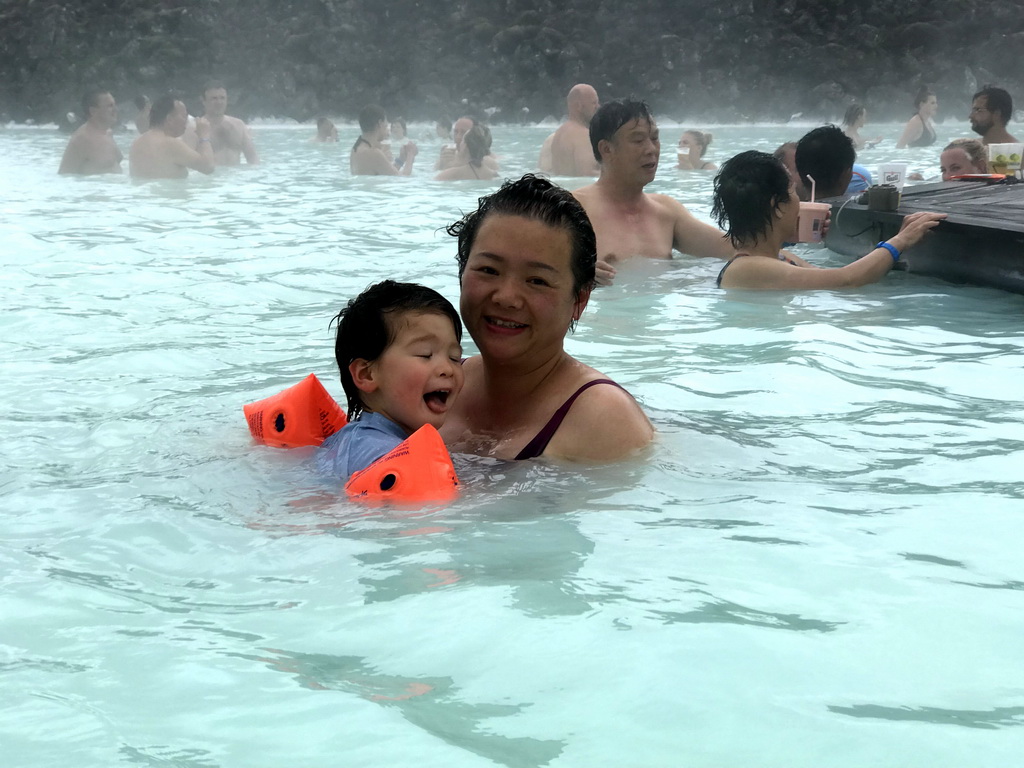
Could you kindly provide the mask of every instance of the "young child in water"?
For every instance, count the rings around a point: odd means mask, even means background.
[[[335,351],[342,384],[347,397],[349,423],[322,443],[316,458],[319,471],[345,479],[380,458],[425,424],[440,428],[463,385],[461,323],[456,310],[449,301],[435,291],[424,286],[387,280],[369,287],[339,312],[332,321],[337,323]]]

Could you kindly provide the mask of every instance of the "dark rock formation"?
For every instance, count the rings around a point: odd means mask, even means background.
[[[234,114],[309,119],[321,113],[352,117],[369,101],[412,120],[492,108],[496,120],[562,114],[566,90],[577,81],[593,83],[603,99],[632,95],[646,99],[657,112],[678,117],[700,115],[708,119],[785,119],[797,111],[809,117],[837,118],[854,99],[868,105],[874,119],[901,119],[910,113],[912,96],[922,81],[932,85],[940,97],[940,113],[964,117],[973,88],[991,81],[1003,86],[1024,103],[1024,72],[1018,63],[1024,46],[1024,16],[1011,0],[910,0],[897,4],[875,0],[774,0],[715,3],[693,0],[639,0],[626,4],[601,0],[391,0],[386,3],[337,0],[0,0],[0,120],[53,122],[75,108],[83,90],[95,84],[109,87],[121,104],[142,92],[180,91],[195,110],[202,83],[217,77],[230,89]]]

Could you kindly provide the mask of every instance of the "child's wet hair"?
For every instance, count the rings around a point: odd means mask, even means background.
[[[451,320],[457,340],[461,342],[463,326],[453,305],[439,293],[423,285],[386,280],[370,286],[347,304],[330,322],[337,324],[335,352],[341,380],[347,399],[349,420],[356,418],[365,408],[360,391],[355,385],[348,367],[356,359],[377,360],[395,339],[399,316],[409,313],[436,313]]]

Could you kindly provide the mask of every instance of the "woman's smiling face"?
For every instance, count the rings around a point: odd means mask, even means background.
[[[590,291],[584,290],[577,296],[573,291],[574,279],[571,267],[572,245],[568,231],[534,219],[513,215],[491,214],[480,224],[463,273],[460,309],[465,325],[484,357],[496,360],[512,360],[524,357],[544,358],[563,349],[564,339],[572,321],[579,317],[587,303]]]

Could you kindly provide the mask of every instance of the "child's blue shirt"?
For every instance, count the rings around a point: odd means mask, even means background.
[[[404,441],[408,436],[400,426],[378,413],[363,412],[359,417],[326,439],[318,449],[315,458],[318,471],[347,481],[352,474],[365,468]]]

